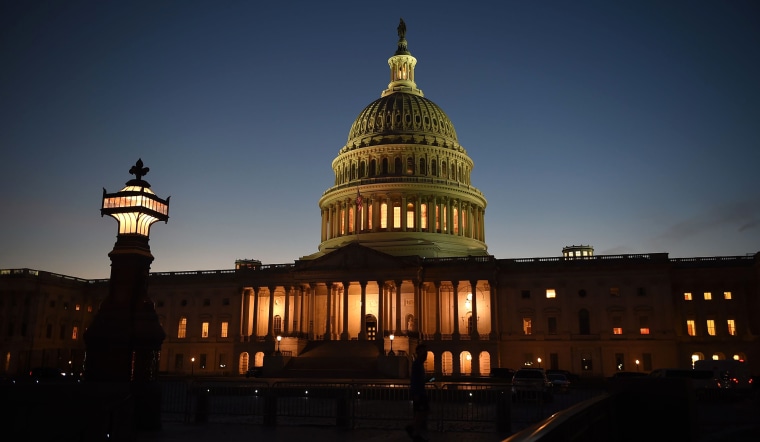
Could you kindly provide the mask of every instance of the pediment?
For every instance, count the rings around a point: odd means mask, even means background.
[[[415,257],[399,257],[387,254],[362,245],[355,242],[346,245],[315,259],[306,261],[300,261],[296,263],[296,267],[297,271],[319,271],[352,270],[356,271],[366,269],[376,270],[381,269],[409,269],[410,266],[417,266]]]

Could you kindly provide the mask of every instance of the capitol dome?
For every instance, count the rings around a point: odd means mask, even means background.
[[[319,199],[322,225],[319,252],[303,259],[314,258],[354,242],[396,256],[445,257],[486,256],[484,221],[486,198],[470,181],[473,162],[459,142],[453,123],[441,108],[425,97],[415,82],[416,58],[407,50],[406,27],[402,19],[398,28],[397,51],[388,59],[390,82],[379,98],[373,101],[362,110],[351,126],[347,141],[333,161],[334,183]]]

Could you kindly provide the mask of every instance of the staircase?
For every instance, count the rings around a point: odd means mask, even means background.
[[[291,358],[280,376],[291,378],[361,379],[375,379],[384,377],[378,369],[378,358],[381,354],[377,343],[369,341],[311,341],[299,356]]]

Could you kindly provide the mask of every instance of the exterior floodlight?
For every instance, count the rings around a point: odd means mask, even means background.
[[[170,197],[165,200],[158,197],[150,188],[150,184],[141,178],[148,173],[149,168],[143,166],[143,162],[139,158],[135,165],[131,167],[129,173],[135,175],[134,179],[128,181],[123,189],[114,193],[107,193],[104,187],[103,192],[103,198],[101,212],[101,216],[108,215],[117,220],[119,224],[119,235],[138,235],[148,237],[151,224],[160,221],[168,222],[169,203]]]
[[[395,338],[395,336],[396,335],[392,334],[389,336],[390,342],[390,348],[389,355],[391,356],[395,355],[394,351],[393,350],[393,342]]]

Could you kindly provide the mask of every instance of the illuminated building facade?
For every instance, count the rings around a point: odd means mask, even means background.
[[[373,347],[378,360],[387,359],[393,337],[394,358],[406,359],[420,340],[426,341],[430,353],[426,368],[439,379],[490,375],[494,368],[536,366],[568,370],[584,376],[610,376],[616,371],[648,371],[663,367],[690,367],[694,358],[743,358],[759,373],[760,255],[669,259],[668,254],[594,255],[592,246],[567,246],[560,257],[501,259],[488,255],[484,225],[486,197],[470,183],[474,164],[459,142],[451,120],[417,86],[414,69],[417,61],[408,50],[405,24],[400,23],[397,50],[389,59],[390,82],[379,98],[363,109],[350,128],[348,139],[332,163],[335,184],[319,198],[321,235],[318,252],[286,264],[265,264],[251,260],[238,260],[234,269],[151,273],[148,291],[167,337],[162,344],[159,371],[167,374],[240,375],[257,365],[274,374],[286,374],[316,343],[344,343],[341,349]],[[81,366],[84,347],[81,336],[108,290],[108,280],[83,280],[26,269],[0,270],[0,349],[4,359],[0,373],[19,373],[38,365]]]

